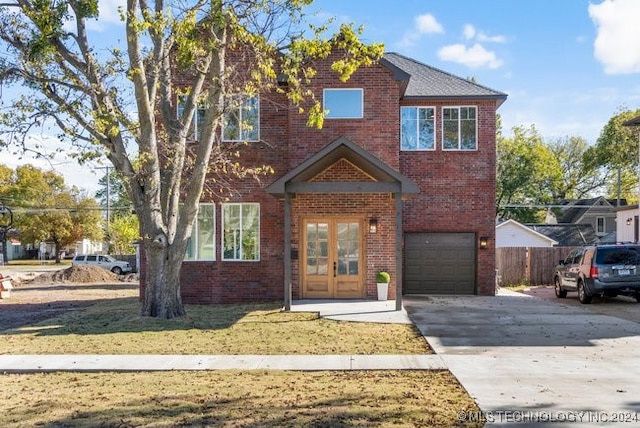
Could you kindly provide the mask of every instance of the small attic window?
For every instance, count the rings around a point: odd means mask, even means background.
[[[342,88],[340,89],[323,89],[323,109],[327,112],[325,116],[326,119],[363,119],[363,89],[355,88]]]

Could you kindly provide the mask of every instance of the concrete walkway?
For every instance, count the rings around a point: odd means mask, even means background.
[[[119,372],[134,371],[204,370],[227,370],[231,369],[250,370],[291,370],[308,371],[331,370],[395,370],[402,369],[421,370],[446,369],[440,357],[433,355],[0,355],[0,372],[19,373],[65,371],[89,372],[106,371],[115,371]]]

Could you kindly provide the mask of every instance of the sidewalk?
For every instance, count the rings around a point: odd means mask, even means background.
[[[0,355],[0,373],[22,373],[68,371],[86,372],[115,371],[119,372],[136,371],[203,370],[289,370],[310,371],[333,370],[442,370],[447,369],[438,355]]]

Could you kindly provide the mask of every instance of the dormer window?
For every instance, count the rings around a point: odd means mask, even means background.
[[[340,89],[324,89],[323,94],[323,108],[325,111],[325,119],[363,119],[363,89],[351,88],[342,88]]]

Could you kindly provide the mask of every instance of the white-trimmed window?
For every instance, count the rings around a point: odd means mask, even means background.
[[[604,235],[605,233],[605,217],[601,216],[597,216],[599,217],[596,217],[596,234],[600,235]]]
[[[227,103],[223,120],[223,141],[259,141],[260,137],[259,97],[246,95],[234,95],[227,98]]]
[[[359,119],[363,118],[363,89],[357,88],[342,88],[338,89],[323,89],[323,110],[325,110],[325,119]]]
[[[197,107],[194,113],[195,115],[192,121],[191,127],[191,131],[188,138],[198,141],[200,140],[204,118],[206,110],[206,105],[203,99],[202,101],[199,102]],[[188,95],[179,95],[178,98],[177,110],[177,114],[178,118],[182,117],[184,113],[184,106],[186,102]]]
[[[477,150],[477,110],[475,106],[466,106],[462,107],[442,107],[442,146],[443,150]]]
[[[260,207],[258,203],[227,203],[222,205],[222,228],[223,232],[222,249],[222,259],[228,261],[259,261],[260,257]]]
[[[215,205],[211,203],[200,203],[197,217],[193,227],[191,236],[187,245],[184,260],[192,261],[199,260],[215,260]]]
[[[401,107],[401,150],[405,151],[426,150],[435,150],[435,107]]]

